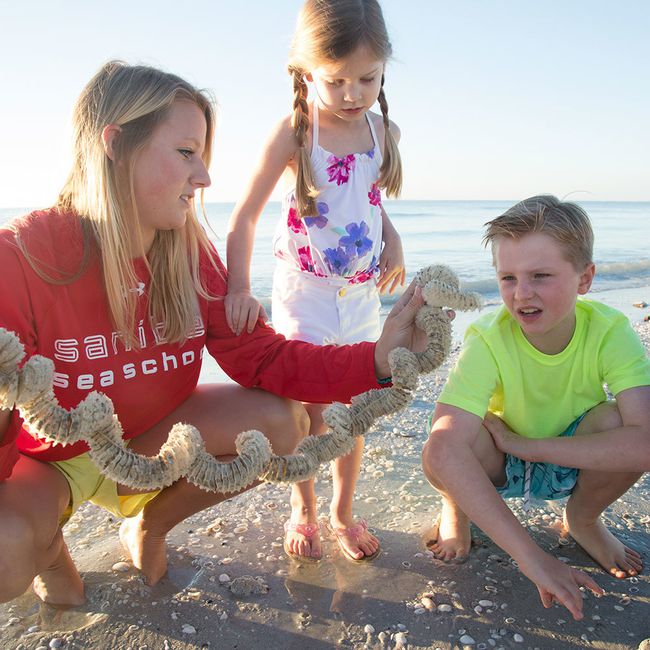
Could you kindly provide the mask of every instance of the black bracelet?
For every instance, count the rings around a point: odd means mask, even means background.
[[[391,383],[392,383],[392,376],[388,376],[390,377],[381,378],[377,379],[377,383],[381,385],[385,385]]]

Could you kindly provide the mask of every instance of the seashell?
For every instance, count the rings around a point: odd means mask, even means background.
[[[426,597],[422,597],[421,601],[420,601],[424,608],[428,610],[432,610],[435,609],[435,603],[430,597],[424,596]]]

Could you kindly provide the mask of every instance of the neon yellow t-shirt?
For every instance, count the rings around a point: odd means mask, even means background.
[[[483,418],[488,410],[500,416],[516,432],[526,437],[541,438],[558,436],[576,418],[607,398],[603,384],[615,395],[626,389],[650,384],[650,363],[642,344],[626,317],[618,311],[595,301],[580,299],[576,306],[576,329],[568,346],[559,354],[547,355],[534,348],[524,336],[519,325],[504,307],[481,317],[468,328],[460,357],[451,373],[438,401],[455,406]]]

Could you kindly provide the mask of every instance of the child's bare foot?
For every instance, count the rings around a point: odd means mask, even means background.
[[[284,547],[286,554],[295,559],[302,558],[315,561],[321,559],[321,542],[318,519],[315,509],[292,508],[291,518],[285,525],[285,536]]]
[[[442,511],[436,521],[430,534],[431,538],[427,543],[427,547],[433,552],[436,558],[444,561],[463,560],[467,558],[471,545],[471,539],[470,522],[466,515],[452,502],[443,497]]]
[[[355,520],[351,514],[348,516],[340,517],[333,515],[330,516],[330,526],[334,536],[342,552],[350,559],[354,561],[361,561],[373,559],[380,553],[380,542],[368,529],[367,523],[363,520]]]
[[[564,513],[564,523],[567,530],[577,543],[604,569],[612,575],[620,579],[635,576],[643,569],[643,563],[641,557],[636,551],[626,546],[609,531],[599,517],[593,522],[581,521],[579,517],[572,513],[571,514],[569,504]]]
[[[119,532],[121,544],[130,556],[134,566],[143,573],[149,585],[154,585],[167,573],[167,564],[165,535],[156,534],[143,528],[142,521],[142,513],[134,517],[124,519]]]
[[[85,601],[84,585],[80,575],[77,570],[66,546],[62,544],[62,549],[55,562],[46,570],[34,578],[32,585],[33,591],[43,601],[51,605],[65,607],[82,605]]]

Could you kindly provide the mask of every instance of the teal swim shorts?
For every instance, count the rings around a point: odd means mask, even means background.
[[[530,466],[531,476],[530,496],[544,500],[554,500],[570,496],[576,484],[579,470],[553,464],[532,462]],[[506,481],[504,485],[496,488],[498,493],[504,498],[523,498],[525,490],[525,470],[526,462],[519,458],[506,454],[505,463]],[[575,420],[559,437],[572,437],[586,413],[584,413]],[[433,412],[428,416],[427,427],[427,436],[431,428]]]
[[[548,463],[530,462],[530,496],[543,500],[554,500],[570,496],[576,484],[579,470],[575,468],[571,468]],[[505,484],[497,488],[497,492],[504,498],[524,498],[525,468],[526,462],[519,458],[506,454],[505,469],[507,479]],[[559,437],[572,437],[586,413],[576,419]]]

